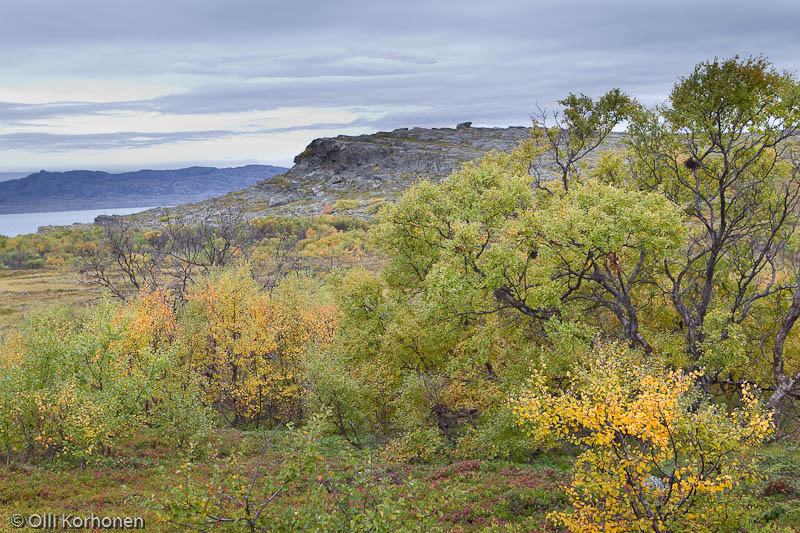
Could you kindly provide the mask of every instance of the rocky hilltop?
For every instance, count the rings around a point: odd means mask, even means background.
[[[404,128],[367,135],[320,138],[313,141],[294,160],[294,166],[286,172],[260,181],[251,187],[218,198],[168,209],[155,209],[135,217],[149,224],[155,224],[169,215],[186,215],[199,218],[227,209],[243,210],[249,216],[282,215],[302,216],[335,213],[368,216],[378,202],[391,201],[418,179],[427,178],[436,181],[444,179],[465,162],[481,157],[491,151],[510,151],[530,135],[530,127],[491,128],[473,127],[467,122],[454,128]],[[612,134],[606,141],[605,147],[619,145],[622,134]]]
[[[304,151],[295,157],[293,167],[285,173],[261,181],[249,188],[207,201],[170,209],[170,213],[203,213],[228,208],[242,209],[255,216],[270,214],[299,215],[312,215],[333,211],[362,215],[367,204],[379,200],[391,200],[420,178],[441,180],[460,167],[463,163],[480,157],[493,150],[510,151],[530,135],[529,127],[477,128],[466,123],[454,128],[403,128],[392,131],[358,136],[341,135],[333,138],[320,138],[311,142]],[[146,212],[151,219],[163,218],[168,210],[159,209]],[[341,204],[349,204],[345,210]]]
[[[295,165],[283,176],[263,181],[252,188],[252,193],[269,197],[272,205],[282,205],[303,199],[324,203],[334,201],[343,195],[358,193],[377,193],[391,197],[420,178],[440,180],[459,168],[463,163],[480,157],[492,150],[509,151],[529,136],[529,129],[524,127],[494,128],[473,128],[462,124],[459,128],[411,129],[406,128],[368,135],[315,139],[294,161]]]
[[[398,181],[404,183],[410,178],[422,176],[441,178],[458,169],[462,163],[479,157],[492,150],[507,151],[512,149],[529,136],[529,128],[513,127],[503,129],[462,127],[454,129],[443,128],[431,129],[399,129],[391,132],[352,137],[344,136],[314,140],[295,160],[295,164],[286,177],[316,181],[319,187],[326,186],[334,189],[351,187],[373,189]]]

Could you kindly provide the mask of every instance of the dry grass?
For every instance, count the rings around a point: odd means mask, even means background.
[[[93,289],[81,284],[70,273],[54,270],[22,270],[0,271],[0,335],[20,323],[25,313],[37,308],[57,303],[61,303],[69,305],[82,305],[99,297],[100,293],[97,289]]]

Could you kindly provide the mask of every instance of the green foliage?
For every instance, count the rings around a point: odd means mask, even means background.
[[[17,236],[12,238],[0,236],[0,269],[36,269],[46,267],[56,267],[68,264],[84,243],[95,238],[92,231],[85,230],[62,229],[54,231]]]
[[[320,415],[320,421],[324,421],[337,433],[345,438],[353,445],[359,448],[364,446],[366,438],[380,431],[378,406],[382,400],[375,389],[369,386],[368,377],[357,373],[358,369],[349,364],[348,359],[339,350],[312,350],[303,362],[303,368],[307,386],[306,405],[310,411]]]
[[[409,513],[412,503],[394,495],[387,480],[378,478],[368,463],[365,469],[358,458],[345,452],[339,466],[345,472],[337,472],[326,463],[321,453],[319,425],[312,421],[304,430],[291,429],[285,439],[292,443],[279,464],[271,464],[264,461],[275,434],[266,436],[264,447],[256,463],[245,464],[241,455],[230,456],[222,465],[216,465],[203,484],[195,483],[192,474],[199,465],[187,462],[176,474],[181,481],[165,501],[155,502],[162,510],[160,519],[177,527],[204,530],[222,528],[280,531],[393,531],[402,513]],[[315,480],[304,494],[302,512],[281,503],[282,493],[292,491],[305,480]],[[423,508],[417,504],[413,506],[419,514]]]
[[[780,125],[787,125],[797,121],[800,110],[800,91],[794,78],[788,73],[778,73],[767,59],[760,57],[741,60],[737,57],[732,59],[700,62],[691,74],[680,79],[670,95],[671,108],[665,109],[666,117],[675,128],[708,135],[718,131],[732,136],[745,124],[751,132],[774,130],[778,125],[775,121],[781,121]]]
[[[533,353],[546,353],[555,367],[566,372],[577,356],[576,345],[586,346],[595,335],[617,333],[648,350],[653,349],[640,332],[635,297],[653,298],[653,272],[678,250],[685,235],[681,212],[660,195],[587,179],[560,193],[535,188],[527,166],[537,146],[527,142],[511,154],[493,154],[468,165],[439,185],[421,182],[381,213],[374,240],[390,258],[379,278],[355,273],[343,281],[340,302],[343,313],[342,342],[351,355],[350,367],[366,361],[380,366],[394,424],[404,429],[403,445],[395,444],[394,453],[406,448],[407,456],[433,457],[442,452],[478,456],[523,456],[525,452],[504,409],[504,399],[522,383]],[[596,302],[595,311],[586,312],[586,302]]]
[[[667,103],[649,110],[639,110],[630,123],[629,169],[619,175],[626,175],[632,187],[657,192],[684,212],[687,235],[678,254],[665,261],[656,280],[661,292],[669,301],[683,337],[683,366],[694,368],[704,365],[707,371],[703,378],[706,390],[726,374],[729,381],[755,381],[765,388],[779,384],[769,401],[779,411],[774,423],[781,424],[780,411],[787,412],[788,392],[800,384],[797,366],[794,299],[798,293],[796,234],[800,179],[792,138],[800,124],[800,82],[791,74],[778,72],[766,58],[733,59],[704,61],[675,85]],[[762,359],[769,361],[770,375],[763,374]]]
[[[563,109],[550,116],[542,109],[534,118],[533,140],[542,148],[533,151],[529,169],[536,178],[538,186],[549,190],[543,182],[554,178],[558,179],[563,190],[568,190],[574,182],[581,182],[581,176],[586,156],[600,145],[616,127],[636,113],[639,107],[635,101],[618,89],[613,89],[596,100],[583,94],[577,95],[571,93],[559,102]],[[555,164],[557,177],[542,168],[542,153],[550,155]],[[556,123],[550,127],[551,120]]]
[[[159,304],[142,299],[134,309],[123,309],[106,302],[82,313],[58,308],[30,315],[20,333],[7,341],[0,355],[0,394],[3,408],[0,412],[0,445],[7,458],[32,459],[41,455],[74,457],[86,461],[99,454],[105,454],[144,427],[156,428],[164,442],[179,446],[200,442],[208,426],[207,414],[198,402],[199,396],[195,381],[174,364],[174,350],[154,333],[153,316],[141,316],[155,310]],[[163,327],[169,328],[170,315],[165,313]],[[146,341],[142,341],[143,328],[152,330],[144,333]]]
[[[414,467],[383,462],[369,449],[355,450],[347,444],[323,436],[323,425],[315,421],[303,429],[291,429],[263,435],[261,451],[255,454],[244,451],[210,465],[198,462],[184,462],[177,470],[165,472],[163,485],[170,488],[169,492],[152,498],[153,506],[159,509],[159,520],[170,527],[181,529],[220,530],[265,529],[271,531],[449,531],[456,529],[476,531],[555,531],[544,517],[548,510],[565,507],[566,497],[559,487],[561,478],[551,470],[512,465],[502,462],[462,461],[450,464]]]

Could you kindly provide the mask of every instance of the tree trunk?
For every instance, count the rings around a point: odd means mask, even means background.
[[[782,410],[789,399],[789,393],[795,386],[800,378],[800,372],[791,379],[786,375],[784,363],[784,350],[785,342],[795,323],[800,317],[800,288],[797,288],[793,297],[792,302],[786,314],[773,344],[772,353],[773,378],[775,383],[775,390],[768,401],[769,408],[774,409],[773,421],[776,434],[779,433]]]

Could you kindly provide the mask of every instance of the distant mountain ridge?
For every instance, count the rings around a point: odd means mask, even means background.
[[[142,170],[115,174],[99,171],[78,170],[65,172],[49,172],[43,170],[19,179],[0,181],[0,214],[147,206],[154,205],[172,205],[201,201],[242,189],[289,170],[283,167],[268,165],[248,165],[240,167],[227,168],[201,167],[197,166],[173,170]]]

